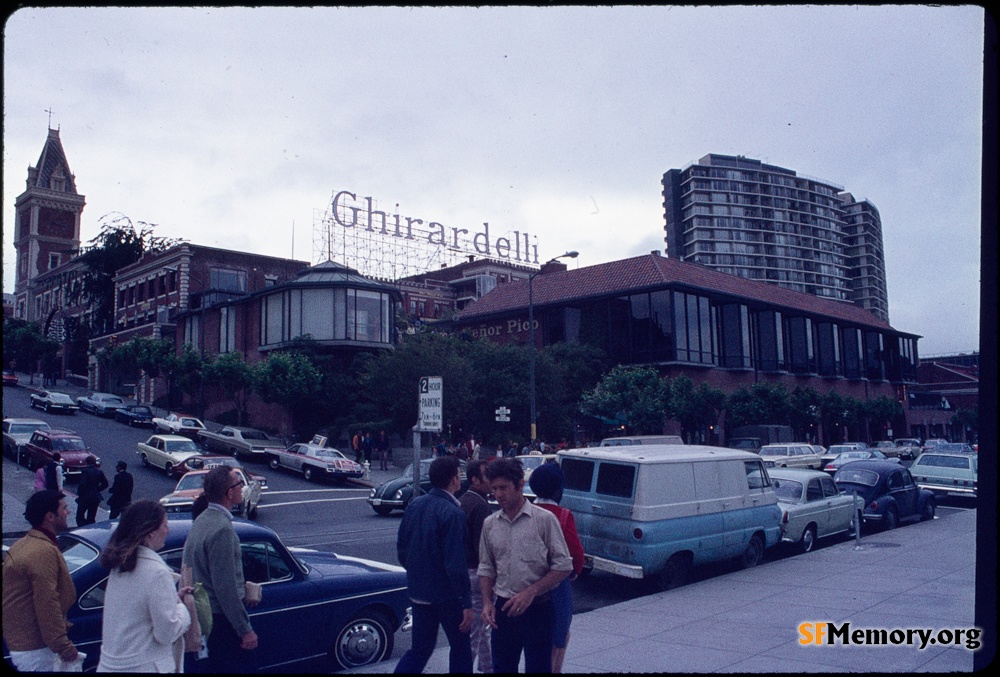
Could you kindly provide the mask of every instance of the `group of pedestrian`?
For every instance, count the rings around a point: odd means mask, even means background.
[[[121,517],[98,561],[110,572],[104,593],[101,654],[97,672],[173,672],[238,673],[255,671],[257,641],[246,607],[255,603],[247,596],[239,540],[232,525],[231,509],[241,501],[243,480],[234,468],[220,465],[206,473],[200,514],[195,518],[185,543],[182,561],[192,583],[181,584],[157,552],[164,545],[170,529],[165,509],[153,500],[141,500],[125,505],[115,500]],[[44,488],[29,496],[24,514],[32,529],[11,547],[3,563],[3,634],[15,668],[20,671],[78,671],[84,657],[68,638],[67,613],[78,597],[57,540],[58,533],[68,528],[69,509],[62,491]],[[210,632],[199,624],[193,593],[197,585],[206,592],[211,611]],[[131,495],[131,477],[121,462],[111,497]],[[196,660],[203,634],[207,634],[206,659]],[[93,472],[98,495],[103,488]]]
[[[462,486],[460,460],[452,455],[433,460],[428,473],[433,489],[408,504],[397,537],[397,555],[407,572],[408,593],[413,606],[413,644],[396,665],[396,673],[421,673],[433,652],[439,626],[444,630],[450,645],[449,672],[472,673],[474,660],[482,672],[516,673],[523,653],[526,673],[561,672],[572,614],[572,598],[568,580],[582,571],[583,553],[571,512],[558,506],[564,484],[558,464],[544,464],[533,472],[531,486],[538,498],[534,505],[524,497],[524,470],[517,460],[502,457],[487,463],[472,459],[466,467],[469,488],[460,501],[455,496]],[[501,509],[492,513],[487,499],[491,493]]]
[[[380,430],[378,434],[373,438],[371,434],[359,429],[351,438],[351,448],[355,456],[355,461],[360,464],[367,462],[371,464],[373,458],[377,458],[381,470],[388,470],[391,459],[392,451],[388,436],[384,430]]]
[[[78,488],[76,521],[78,527],[93,524],[96,520],[97,511],[103,499],[102,490],[108,489],[110,496],[108,502],[110,513],[110,519],[117,519],[130,504],[134,485],[134,478],[127,470],[127,463],[121,460],[117,464],[114,479],[110,486],[104,473],[97,465],[95,456],[88,456],[85,467],[82,471]],[[35,473],[34,492],[48,490],[61,492],[64,486],[65,472],[61,454],[55,452],[48,463],[40,466]]]

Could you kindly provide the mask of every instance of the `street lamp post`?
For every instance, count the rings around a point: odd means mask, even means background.
[[[528,279],[529,297],[529,304],[528,308],[529,316],[530,382],[530,443],[537,439],[536,396],[535,361],[535,348],[533,306],[533,292],[532,285],[534,277],[543,271],[546,266],[562,258],[575,258],[579,255],[577,251],[569,251],[546,262],[536,272],[531,274]]]
[[[198,328],[199,340],[199,356],[203,366],[205,355],[205,300],[204,296],[205,284],[203,280],[191,274],[188,270],[177,267],[169,266],[165,266],[164,270],[172,272],[176,272],[186,274],[189,280],[193,280],[201,286],[202,294],[199,304],[199,324]],[[204,393],[204,373],[199,376],[199,418],[204,419],[205,404]],[[190,307],[190,292],[188,295]]]

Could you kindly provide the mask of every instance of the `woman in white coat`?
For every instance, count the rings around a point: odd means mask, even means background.
[[[101,656],[97,672],[180,672],[183,653],[183,635],[192,621],[185,598],[191,595],[191,587],[177,589],[173,573],[156,551],[163,547],[169,528],[165,510],[155,501],[140,500],[126,509],[100,558],[101,565],[110,570],[104,601]]]

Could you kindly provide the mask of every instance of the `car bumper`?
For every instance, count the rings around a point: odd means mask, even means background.
[[[584,563],[585,568],[589,566],[596,570],[605,571],[628,578],[641,579],[645,576],[642,566],[625,564],[604,558],[585,554]]]
[[[937,496],[977,497],[977,488],[965,486],[959,486],[943,484],[936,484],[922,483],[918,482],[917,485],[919,488],[929,490]]]
[[[367,501],[372,507],[387,507],[395,509],[403,509],[404,503],[402,500],[377,498],[368,498]]]

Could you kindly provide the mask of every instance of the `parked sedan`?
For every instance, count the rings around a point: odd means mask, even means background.
[[[173,469],[192,456],[198,456],[200,453],[194,441],[189,438],[177,435],[170,435],[158,434],[150,436],[145,442],[138,442],[136,452],[140,457],[143,466],[148,467],[152,466],[162,468],[168,476],[173,474]]]
[[[873,448],[876,449],[884,454],[888,457],[893,458],[900,456],[900,448],[893,441],[883,440],[875,443]]]
[[[825,469],[828,464],[841,454],[845,452],[864,449],[864,447],[860,447],[853,443],[845,443],[843,444],[833,445],[828,448],[826,452],[821,455],[821,468]]]
[[[781,519],[782,541],[794,544],[804,553],[811,551],[817,539],[851,531],[855,511],[853,496],[842,494],[830,476],[820,471],[784,468],[776,468],[768,471],[783,514]]]
[[[275,469],[282,467],[301,473],[306,480],[329,478],[339,482],[363,477],[364,471],[360,465],[336,449],[308,443],[297,443],[284,450],[268,450],[265,457],[271,468]]]
[[[151,408],[145,405],[129,405],[115,411],[114,416],[115,420],[119,422],[138,427],[152,426],[154,416]]]
[[[911,460],[920,454],[922,444],[920,440],[915,438],[896,438],[895,443],[899,449],[899,457],[906,459]]]
[[[383,516],[388,515],[394,510],[405,510],[413,495],[413,465],[411,462],[400,477],[386,482],[372,489],[367,500],[377,514]],[[425,493],[429,491],[431,487],[428,473],[430,465],[433,459],[422,459],[420,465],[420,490]],[[465,473],[465,461],[460,461],[462,485],[459,495],[466,489],[468,484]]]
[[[41,420],[25,418],[7,418],[2,421],[3,437],[3,454],[21,463],[20,457],[24,446],[36,430],[50,430],[49,424]]]
[[[932,520],[936,510],[936,503],[933,493],[917,486],[909,470],[901,466],[898,462],[871,459],[855,461],[841,468],[834,476],[834,481],[840,491],[848,493],[857,491],[863,502],[863,524],[868,525],[874,524],[888,530],[895,528],[902,520]]]
[[[30,394],[29,403],[31,407],[39,408],[49,412],[57,412],[73,414],[79,409],[79,405],[67,394],[59,392],[45,390]]]
[[[180,414],[171,413],[167,416],[162,418],[158,417],[152,419],[152,424],[159,432],[171,434],[183,435],[197,441],[197,434],[199,430],[205,429],[204,424],[197,418]]]
[[[834,475],[839,468],[850,462],[861,460],[871,459],[884,460],[897,463],[900,462],[898,458],[890,458],[877,449],[868,448],[870,449],[845,451],[837,456],[824,466],[823,469],[827,474]]]
[[[239,539],[245,580],[262,584],[262,601],[248,612],[257,637],[261,670],[286,672],[292,670],[323,673],[337,668],[352,668],[379,662],[391,655],[396,630],[409,631],[410,617],[405,571],[401,567],[325,552],[286,547],[272,530],[239,519],[233,523]],[[61,533],[57,539],[79,597],[66,614],[70,623],[69,638],[87,656],[83,671],[93,671],[100,657],[103,606],[108,573],[97,561],[117,523],[107,521]],[[171,516],[165,546],[158,552],[175,572],[180,572],[183,545],[192,524],[191,519]]]
[[[100,416],[113,416],[116,411],[126,406],[126,402],[120,397],[115,395],[104,393],[92,393],[90,396],[78,398],[77,401],[81,411],[88,412]]]
[[[34,469],[47,464],[52,460],[54,453],[58,452],[62,460],[65,477],[79,476],[85,466],[88,457],[94,456],[96,463],[100,466],[100,458],[91,453],[89,448],[81,437],[72,431],[55,429],[39,429],[34,432],[24,446],[22,456],[27,462],[29,468]]]
[[[921,454],[911,466],[910,470],[918,486],[933,492],[936,496],[944,495],[976,498],[978,493],[978,456],[974,453],[962,451],[950,451],[947,447],[958,446],[965,447],[969,445],[949,445],[940,445],[937,450]]]
[[[209,470],[199,470],[185,473],[178,482],[173,492],[163,497],[159,501],[169,513],[188,512],[192,511],[194,501],[203,493],[204,479]],[[244,484],[242,491],[242,501],[237,505],[233,507],[232,512],[236,515],[252,519],[256,518],[258,506],[262,490],[259,482],[254,479],[242,468],[236,468],[237,472]]]
[[[3,382],[3,386],[18,386],[19,380],[14,370],[8,369],[4,369],[2,376]]]

